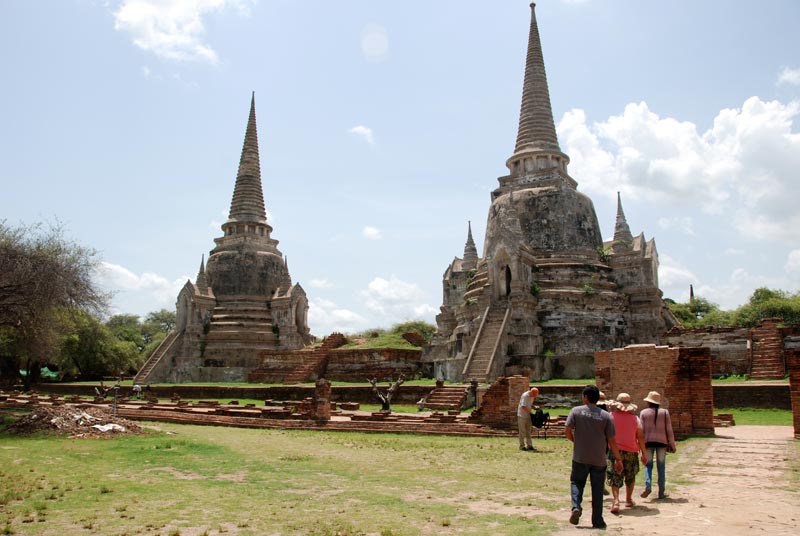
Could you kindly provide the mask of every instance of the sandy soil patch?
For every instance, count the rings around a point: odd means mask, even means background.
[[[610,499],[606,499],[604,517],[608,526],[606,533],[622,533],[639,536],[708,536],[722,534],[726,536],[740,536],[758,534],[781,535],[795,535],[800,533],[800,492],[792,485],[789,462],[796,463],[797,450],[791,427],[769,426],[737,426],[729,428],[717,428],[717,437],[710,441],[691,470],[692,485],[670,485],[670,457],[667,462],[667,490],[670,496],[664,500],[637,497],[642,488],[637,487],[636,506],[632,508],[623,507],[619,515],[609,513]],[[584,512],[577,530],[602,533],[591,529],[590,505],[584,504]],[[576,528],[570,526],[555,534],[575,534]],[[569,508],[559,512],[563,521],[569,516]],[[588,484],[584,502],[589,498]]]

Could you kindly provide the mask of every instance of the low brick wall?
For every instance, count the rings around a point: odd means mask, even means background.
[[[314,396],[315,386],[311,385],[261,386],[203,386],[189,385],[166,386],[155,385],[150,387],[153,395],[160,399],[168,399],[176,395],[184,399],[228,399],[232,400],[243,399],[293,401],[299,401]],[[335,386],[331,388],[331,400],[335,402],[356,402],[362,404],[380,404],[371,387],[372,386]],[[45,383],[36,386],[36,392],[66,395],[94,396],[94,385]],[[393,396],[392,403],[405,404],[414,404],[433,390],[434,386],[413,386],[401,385]],[[131,396],[131,387],[127,386],[120,389],[120,396]],[[388,383],[379,382],[378,386],[382,393],[388,389]]]
[[[793,409],[790,395],[790,386],[785,384],[768,384],[735,385],[719,385],[713,386],[715,408],[758,408]]]
[[[328,363],[324,375],[326,379],[333,381],[365,381],[377,378],[380,382],[390,378],[396,381],[401,373],[407,378],[414,377],[420,368],[421,350],[411,349],[343,349],[339,348],[328,352]]]
[[[174,393],[185,399],[211,399],[302,400],[313,395],[314,387],[310,385],[262,386],[206,386],[188,385],[168,386],[155,385],[150,388],[158,399],[170,399]],[[755,385],[713,385],[714,408],[738,408],[745,407],[791,409],[790,386],[785,384],[759,384]],[[540,391],[538,403],[544,407],[573,407],[580,404],[583,385],[537,385]],[[332,400],[338,402],[356,402],[362,404],[378,404],[370,386],[333,386],[332,391]],[[65,383],[44,383],[34,387],[37,392],[65,395],[94,396],[94,386]],[[432,390],[434,386],[416,386],[402,385],[395,394],[392,402],[402,404],[414,404]],[[130,386],[121,389],[122,396],[130,396]],[[388,389],[388,383],[378,383],[382,390]],[[800,376],[796,381],[800,386]],[[615,396],[616,392],[608,395]]]

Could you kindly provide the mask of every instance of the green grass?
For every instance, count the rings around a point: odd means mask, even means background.
[[[374,336],[367,336],[363,338],[348,337],[348,342],[340,348],[355,349],[376,349],[389,348],[402,349],[421,350],[418,346],[413,345],[404,339],[401,333],[376,331]]]
[[[571,444],[562,438],[534,439],[540,453],[521,453],[517,448],[517,437],[485,438],[244,429],[152,423],[149,434],[108,439],[73,439],[41,434],[30,437],[10,436],[3,427],[20,414],[0,412],[0,531],[5,534],[46,535],[52,534],[165,535],[336,535],[544,535],[568,529],[568,485]],[[678,454],[669,458],[669,485],[690,484],[697,478],[697,462],[705,457],[712,438],[696,438],[680,442]],[[761,424],[778,414],[781,425],[789,413],[764,410],[732,410],[740,424],[749,415]],[[800,483],[800,444],[786,463],[787,483]],[[641,489],[642,472],[636,486]]]
[[[793,426],[792,410],[750,408],[715,408],[714,413],[729,413],[733,414],[736,425],[759,425],[782,426]]]
[[[218,534],[347,535],[488,534],[550,534],[559,526],[565,526],[565,483],[568,477],[569,444],[562,440],[543,441],[535,459],[517,449],[516,438],[462,438],[392,434],[331,433],[190,426],[155,423],[161,432],[109,440],[72,440],[53,436],[15,437],[0,432],[0,528],[27,535],[62,534]]]
[[[762,383],[788,384],[789,382],[788,377],[781,379],[752,379],[747,375],[732,375],[724,377],[712,379],[712,385],[740,384],[755,383],[755,382]]]

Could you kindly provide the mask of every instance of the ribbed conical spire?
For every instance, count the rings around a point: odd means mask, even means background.
[[[622,206],[620,193],[618,191],[618,202],[614,238],[614,243],[623,243],[629,246],[632,244],[633,240],[632,234],[626,220]]]
[[[201,256],[201,261],[198,273],[196,280],[196,285],[198,289],[202,294],[206,293],[208,286],[207,278],[205,270],[204,256],[205,255]]]
[[[515,153],[525,149],[556,151],[560,152],[555,129],[538,27],[535,14],[535,3],[531,3],[531,20],[519,124]]]
[[[255,109],[254,92],[251,99],[250,112],[234,191],[229,216],[229,220],[244,222],[266,222],[266,214],[261,179]]]
[[[476,268],[478,260],[477,250],[474,242],[471,230],[471,222],[468,222],[468,234],[467,241],[465,245],[462,267],[465,270],[470,270]]]

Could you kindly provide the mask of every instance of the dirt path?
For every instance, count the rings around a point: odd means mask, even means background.
[[[730,428],[717,428],[717,438],[707,442],[685,444],[687,458],[699,455],[690,467],[683,467],[692,484],[672,485],[670,481],[670,465],[677,467],[680,461],[672,455],[667,459],[667,490],[670,497],[664,500],[639,498],[641,476],[637,479],[636,498],[637,505],[633,508],[623,507],[619,515],[609,514],[610,500],[606,501],[605,519],[608,525],[607,533],[622,533],[637,536],[675,536],[716,535],[733,536],[758,534],[781,535],[800,535],[800,493],[790,475],[789,461],[797,462],[798,451],[791,427],[769,426],[735,426]],[[575,534],[577,530],[586,533],[603,532],[593,530],[586,524],[590,522],[589,510],[585,512],[578,529],[572,527],[559,531],[558,535]],[[564,510],[564,516],[568,516],[568,510]]]

